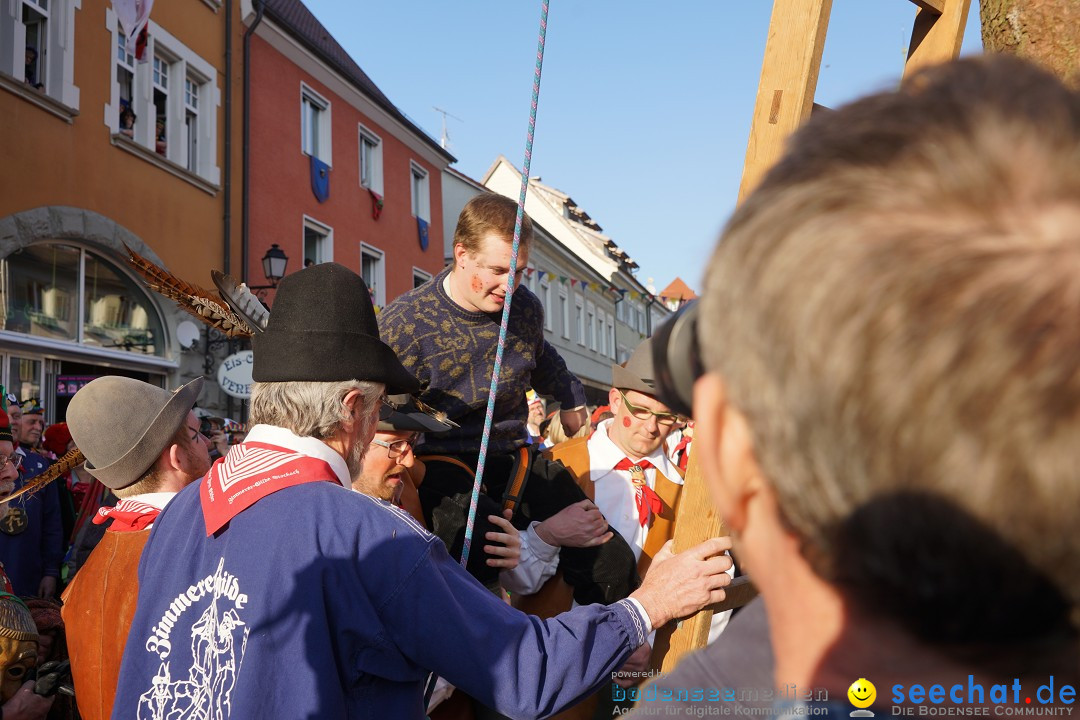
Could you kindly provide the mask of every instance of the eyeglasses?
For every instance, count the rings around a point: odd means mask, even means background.
[[[19,454],[16,453],[6,456],[0,455],[0,471],[10,462],[11,462],[15,470],[20,471],[21,467],[22,458]]]
[[[387,455],[389,459],[395,459],[404,455],[411,451],[418,440],[418,436],[406,439],[402,439],[391,442],[375,439],[371,440],[372,444],[387,448]]]
[[[644,407],[635,405],[629,401],[623,391],[619,389],[619,392],[623,402],[633,417],[640,420],[647,421],[650,417],[654,417],[659,426],[668,427],[682,426],[687,422],[686,418],[676,414],[663,412],[656,412]]]

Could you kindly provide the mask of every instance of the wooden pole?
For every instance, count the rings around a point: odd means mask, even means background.
[[[740,203],[781,155],[785,139],[809,117],[812,109],[832,0],[775,0],[772,13],[739,194]]]
[[[940,0],[932,5],[921,3],[915,19],[904,72],[905,78],[922,67],[947,62],[956,58],[959,54],[963,38],[970,6],[970,0]]]

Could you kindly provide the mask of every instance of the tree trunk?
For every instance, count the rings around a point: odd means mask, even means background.
[[[986,52],[1007,52],[1033,61],[1047,68],[1074,88],[1080,88],[1080,0],[980,0],[980,16],[983,42]]]

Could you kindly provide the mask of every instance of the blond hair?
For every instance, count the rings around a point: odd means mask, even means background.
[[[1080,607],[1080,556],[1073,529],[1080,514],[1080,321],[1080,99],[1054,78],[1016,59],[994,57],[957,62],[918,74],[898,91],[872,96],[811,122],[793,137],[785,156],[731,219],[710,262],[702,304],[700,336],[705,364],[724,378],[732,402],[750,422],[758,461],[814,568],[872,608],[896,615],[920,636],[938,643],[1025,640],[1058,628],[1068,606]]]
[[[466,203],[459,216],[454,235],[454,245],[460,244],[472,255],[480,251],[483,238],[490,233],[497,234],[508,243],[512,242],[518,210],[518,204],[509,198],[488,192],[473,197]],[[523,213],[519,248],[530,248],[533,234],[532,222],[527,214]]]

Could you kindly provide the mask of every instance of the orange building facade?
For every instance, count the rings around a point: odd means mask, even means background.
[[[364,275],[376,305],[381,306],[443,269],[442,172],[454,158],[412,123],[381,92],[299,0],[267,0],[262,18],[245,17],[246,26],[255,28],[251,42],[249,248],[246,266],[250,283],[265,283],[262,258],[274,244],[289,257],[287,272],[298,270],[306,263],[339,262]],[[421,245],[421,228],[426,223],[426,248]]]
[[[125,38],[111,2],[100,0],[16,0],[0,4],[0,243],[0,375],[7,390],[18,398],[40,397],[46,406],[48,422],[61,420],[70,395],[90,378],[107,373],[129,374],[170,388],[204,371],[205,330],[192,341],[190,325],[177,330],[187,317],[166,301],[145,290],[124,264],[126,244],[190,281],[207,285],[209,268],[240,270],[241,154],[239,139],[242,67],[238,61],[243,28],[238,4],[230,0],[155,3],[143,60],[136,59],[134,43]],[[231,96],[233,118],[226,118]]]

